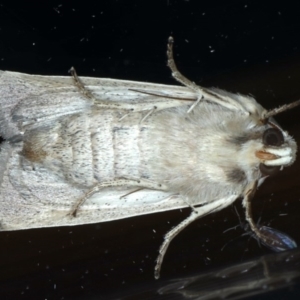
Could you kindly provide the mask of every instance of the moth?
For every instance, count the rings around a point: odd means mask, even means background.
[[[108,221],[187,207],[191,208],[191,215],[168,232],[160,248],[155,269],[155,278],[159,277],[163,258],[172,239],[188,225],[199,218],[222,209],[233,203],[237,198],[242,197],[246,212],[246,218],[257,237],[267,244],[272,243],[271,230],[260,230],[252,219],[250,201],[259,185],[270,175],[295,161],[297,148],[294,139],[278,125],[272,116],[299,105],[298,101],[267,112],[254,98],[214,88],[203,88],[190,81],[178,71],[173,56],[173,38],[170,36],[167,49],[168,63],[173,77],[184,86],[178,86],[100,78],[78,77],[75,70],[71,69],[72,77],[30,75],[0,70],[0,134],[6,141],[1,144],[0,161],[0,230],[17,230],[42,227],[75,225]],[[281,240],[280,236],[273,231],[276,240]]]

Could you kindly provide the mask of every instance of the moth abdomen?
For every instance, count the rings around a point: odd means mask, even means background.
[[[120,178],[126,178],[130,177],[134,178],[149,177],[148,173],[143,166],[145,163],[145,156],[141,144],[144,144],[143,137],[146,130],[146,126],[140,127],[138,121],[143,117],[138,115],[134,116],[130,116],[119,122],[120,113],[113,110],[97,110],[91,114],[89,112],[70,116],[65,118],[54,125],[48,125],[44,128],[35,129],[27,132],[23,139],[23,149],[21,154],[30,162],[39,164],[72,184],[84,187],[91,187],[97,183],[109,181]]]

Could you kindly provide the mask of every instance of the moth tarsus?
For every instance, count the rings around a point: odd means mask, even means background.
[[[0,147],[0,221],[2,230],[13,230],[57,226],[67,226],[110,221],[187,207],[191,207],[191,215],[168,232],[160,248],[155,269],[155,278],[159,277],[164,256],[172,240],[186,227],[197,219],[226,207],[239,198],[243,198],[247,220],[258,239],[275,249],[288,249],[295,244],[273,228],[259,227],[254,223],[250,205],[256,189],[270,174],[295,162],[297,147],[292,137],[270,118],[283,111],[299,105],[300,100],[267,112],[254,98],[213,88],[202,88],[183,76],[177,69],[173,55],[173,38],[169,37],[167,49],[168,65],[174,78],[185,86],[170,86],[161,84],[99,78],[78,77],[74,68],[70,70],[74,84],[70,84],[70,77],[42,76],[0,71],[0,134],[6,141]]]
[[[73,79],[73,81],[75,85],[78,89],[81,94],[85,97],[91,100],[95,103],[97,102],[97,100],[91,92],[89,92],[78,76],[76,71],[74,67],[71,67],[69,71]]]

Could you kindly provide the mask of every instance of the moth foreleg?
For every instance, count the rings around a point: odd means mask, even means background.
[[[106,187],[127,186],[131,186],[150,189],[157,190],[166,190],[166,187],[162,184],[158,184],[154,182],[144,179],[140,179],[136,180],[132,179],[118,179],[116,180],[108,181],[104,182],[100,182],[98,183],[89,190],[83,197],[78,200],[76,204],[72,210],[70,214],[71,216],[76,217],[79,208],[83,205],[85,201],[93,195],[98,192],[102,189]]]
[[[164,238],[164,242],[162,244],[159,249],[159,254],[157,258],[156,263],[154,274],[155,279],[158,279],[160,276],[160,272],[163,260],[166,252],[171,242],[180,232],[197,219],[216,211],[220,210],[231,204],[237,197],[237,195],[231,195],[231,196],[214,201],[206,204],[200,207],[194,207],[194,209],[191,213],[189,217],[188,217],[167,233]]]

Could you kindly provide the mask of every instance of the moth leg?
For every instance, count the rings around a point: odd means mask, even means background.
[[[254,182],[248,189],[248,190],[243,200],[243,204],[245,208],[246,219],[248,222],[252,231],[253,231],[256,236],[258,240],[262,241],[263,244],[268,246],[272,248],[272,245],[278,246],[278,240],[279,239],[275,240],[272,235],[268,234],[268,231],[263,229],[267,228],[264,226],[260,226],[262,227],[258,228],[253,219],[252,214],[251,204],[251,200],[257,187],[257,182]],[[287,249],[292,249],[294,245],[291,245],[291,247]],[[280,245],[283,246],[283,244]]]
[[[141,119],[139,123],[141,125],[154,111],[158,108],[155,106],[150,110],[149,110],[147,114]]]
[[[125,114],[121,117],[120,117],[118,121],[120,122],[121,121],[127,117],[128,115],[132,113],[132,111],[129,112]]]
[[[230,109],[239,110],[244,112],[248,112],[243,105],[231,97],[222,94],[217,92],[210,89],[206,89],[202,87],[197,85],[193,82],[187,78],[178,70],[174,59],[173,52],[173,47],[174,41],[173,37],[169,37],[168,41],[167,50],[167,56],[168,60],[167,65],[171,70],[173,78],[188,88],[196,92],[197,96],[197,99],[188,110],[187,113],[189,113],[193,110],[195,106],[199,104],[204,98],[214,103],[220,104],[222,106]]]
[[[142,118],[139,123],[140,126],[156,109],[157,111],[157,106],[154,106],[153,108],[149,110],[145,116],[143,117]],[[131,111],[125,114],[120,118],[119,117],[119,121],[123,120],[126,117],[131,113],[134,111]]]
[[[114,109],[125,109],[130,111],[134,111],[134,109],[132,105],[127,103],[123,103],[110,101],[106,101],[99,99],[98,99],[89,91],[86,88],[78,76],[74,67],[72,67],[69,71],[72,76],[74,83],[78,89],[81,94],[86,98],[90,100],[94,104],[98,107]]]
[[[144,189],[143,187],[141,188],[139,188],[125,194],[120,197],[120,199],[124,198],[132,194]]]
[[[83,83],[78,76],[74,67],[72,67],[69,71],[72,76],[74,83],[78,89],[81,94],[86,98],[90,100],[92,103],[98,107],[114,109],[123,109],[129,111],[123,115],[119,120],[120,121],[129,115],[130,113],[139,111],[150,110],[146,115],[147,116],[143,117],[141,123],[157,109],[163,109],[168,106],[168,102],[172,102],[172,104],[174,100],[169,100],[169,99],[163,102],[159,101],[155,105],[154,103],[152,108],[146,107],[148,108],[142,107],[144,106],[138,107],[136,105],[124,102],[120,102],[106,101],[99,99],[98,99],[85,87]]]
[[[159,254],[157,258],[156,263],[154,274],[155,279],[158,279],[160,276],[160,272],[163,260],[166,252],[171,242],[180,232],[197,219],[209,214],[215,212],[224,208],[231,204],[238,196],[236,195],[232,195],[225,198],[220,199],[204,205],[200,207],[194,207],[189,217],[188,217],[167,233],[164,238],[164,242],[162,244],[159,249]]]
[[[84,85],[79,78],[76,71],[74,67],[70,67],[72,68],[69,71],[69,72],[72,76],[74,83],[82,95],[83,95],[87,98],[93,101],[94,102],[98,101],[97,100],[92,94],[92,93],[87,90]]]
[[[199,104],[203,97],[204,96],[200,95],[197,97],[197,99],[190,107],[187,112],[188,113],[189,113]]]
[[[196,104],[200,102],[203,97],[203,89],[187,78],[178,70],[176,65],[175,62],[173,54],[173,47],[174,41],[173,37],[169,37],[168,41],[167,52],[167,56],[168,60],[167,64],[170,69],[171,69],[172,73],[172,77],[176,80],[181,83],[185,86],[195,91],[198,95],[196,102],[192,105],[188,111],[189,113],[191,110],[191,108],[194,108]]]
[[[77,212],[81,205],[83,205],[85,201],[89,198],[94,194],[98,192],[103,188],[107,187],[122,186],[131,186],[140,187],[141,189],[146,188],[154,190],[166,190],[166,186],[162,184],[158,184],[154,182],[148,180],[142,179],[137,180],[129,179],[117,179],[119,180],[114,180],[105,182],[101,182],[97,184],[88,191],[82,198],[78,200],[75,206],[72,210],[70,214],[74,217],[76,217]]]

